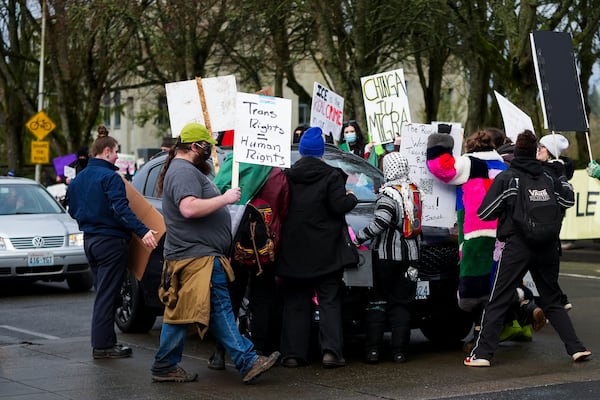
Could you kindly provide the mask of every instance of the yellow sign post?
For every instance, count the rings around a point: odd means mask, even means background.
[[[56,127],[55,123],[46,115],[44,111],[39,111],[26,123],[26,127],[35,135],[38,140],[42,140],[46,136]]]
[[[31,141],[31,162],[34,164],[46,164],[50,162],[49,151],[50,147],[48,141]]]

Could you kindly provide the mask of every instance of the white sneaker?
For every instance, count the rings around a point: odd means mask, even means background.
[[[485,359],[479,358],[478,358],[474,355],[465,358],[464,362],[463,362],[465,366],[476,367],[490,367],[490,361]]]
[[[572,357],[573,361],[578,362],[587,360],[592,354],[591,351],[587,350],[579,352],[577,352],[572,355]]]

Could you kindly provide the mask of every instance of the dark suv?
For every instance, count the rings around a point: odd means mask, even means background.
[[[441,342],[455,342],[465,337],[470,331],[472,322],[467,314],[462,312],[457,306],[456,293],[458,278],[458,250],[455,236],[446,228],[423,227],[423,244],[419,270],[419,279],[416,297],[411,306],[413,328],[419,328],[429,340]],[[145,273],[141,281],[137,281],[132,274],[128,275],[122,286],[122,303],[117,310],[117,325],[123,332],[141,332],[149,330],[153,325],[157,316],[162,315],[163,307],[158,298],[157,290],[159,283],[163,260],[162,244],[153,252]],[[382,172],[361,158],[327,144],[323,159],[329,164],[343,169],[348,175],[347,188],[352,189],[359,199],[359,203],[347,216],[348,223],[356,232],[369,223],[373,216],[377,190],[383,182]],[[344,332],[355,333],[363,331],[364,311],[369,288],[355,285],[347,287],[344,303]],[[156,188],[157,180],[166,159],[166,154],[161,154],[148,162],[138,171],[133,180],[133,184],[160,212],[161,200],[157,197]],[[217,148],[218,157],[221,161],[232,148]],[[292,145],[292,164],[299,158],[297,145]]]

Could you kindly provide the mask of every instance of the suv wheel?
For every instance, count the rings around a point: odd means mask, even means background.
[[[456,308],[432,315],[422,320],[419,327],[424,336],[430,341],[444,345],[451,345],[460,341],[470,333],[473,325],[472,316],[458,308]]]
[[[70,290],[74,292],[84,292],[88,291],[92,288],[93,284],[93,277],[91,271],[89,271],[79,274],[71,275],[66,278],[66,280]]]
[[[130,271],[128,271],[121,287],[120,300],[120,304],[117,308],[116,313],[116,323],[119,329],[125,333],[139,333],[146,332],[152,328],[156,319],[156,314],[145,306],[142,295],[140,284]]]

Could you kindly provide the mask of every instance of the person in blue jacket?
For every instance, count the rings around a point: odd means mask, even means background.
[[[118,143],[115,138],[108,136],[108,132],[104,126],[99,126],[98,135],[91,148],[92,157],[85,168],[72,180],[67,190],[68,212],[79,223],[79,228],[84,234],[84,249],[92,271],[96,295],[93,308],[91,340],[93,359],[130,357],[132,353],[131,348],[118,344],[114,328],[115,318],[115,309],[123,280],[128,266],[129,243],[133,233],[142,239],[145,246],[153,249],[157,247],[156,231],[150,229],[143,224],[130,209],[123,180],[116,171],[115,163],[117,159]]]

